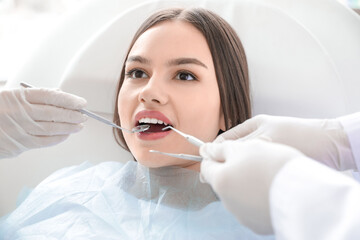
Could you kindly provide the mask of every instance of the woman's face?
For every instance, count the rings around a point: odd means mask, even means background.
[[[181,153],[198,155],[198,147],[192,145],[174,131],[161,131],[165,123],[185,133],[190,134],[206,142],[214,140],[219,130],[224,128],[223,114],[221,109],[219,92],[212,57],[205,38],[195,27],[188,23],[180,21],[166,21],[150,28],[139,37],[129,53],[125,68],[126,75],[119,93],[118,105],[120,121],[122,126],[130,129],[136,126],[141,122],[152,122],[150,129],[143,133],[132,134],[123,132],[126,143],[137,161],[148,167],[158,167],[174,165],[187,168],[198,169],[199,163],[149,152],[150,149],[172,153]]]

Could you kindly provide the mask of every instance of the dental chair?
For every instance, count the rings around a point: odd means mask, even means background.
[[[152,1],[99,1],[91,1],[85,12],[81,10],[78,18],[74,16],[60,27],[58,32],[54,32],[14,78],[5,87],[18,87],[20,82],[25,81],[37,87],[57,87],[65,91],[84,97],[88,102],[88,109],[109,119],[113,119],[113,113],[117,82],[128,46],[137,28],[151,13],[160,9],[173,6],[192,7],[204,7],[217,13],[227,20],[238,33],[246,51],[250,73],[253,109],[253,115],[266,114],[313,118],[331,118],[360,111],[360,16],[335,0],[277,0],[175,1],[162,0]],[[130,154],[116,144],[110,127],[89,118],[81,132],[72,136],[66,141],[54,147],[32,150],[14,158],[0,160],[0,216],[15,209],[17,195],[23,187],[34,187],[43,179],[58,169],[88,161],[95,163],[106,161],[127,161],[132,159]],[[58,37],[66,41],[62,48],[57,41]],[[48,70],[43,64],[51,65]]]

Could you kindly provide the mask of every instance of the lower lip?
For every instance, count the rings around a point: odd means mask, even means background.
[[[137,133],[137,137],[138,137],[143,140],[155,140],[163,138],[169,134],[170,134],[171,131],[165,131],[163,132],[149,132],[151,133],[143,132]]]

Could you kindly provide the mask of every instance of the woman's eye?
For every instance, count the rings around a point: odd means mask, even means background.
[[[176,79],[180,80],[189,81],[196,80],[196,77],[193,75],[189,73],[185,72],[181,72],[176,75]]]
[[[126,75],[127,77],[135,79],[140,78],[148,78],[147,74],[143,71],[141,70],[135,69],[133,70],[132,70],[126,73]]]

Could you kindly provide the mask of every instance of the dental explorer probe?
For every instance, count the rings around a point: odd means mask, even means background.
[[[96,114],[88,110],[84,109],[79,109],[78,111],[88,116],[101,122],[111,126],[125,131],[131,133],[143,132],[149,129],[150,127],[150,125],[140,125],[135,127],[131,130],[121,127],[103,117]],[[22,82],[19,84],[23,87],[28,88],[33,88],[35,87],[31,85],[24,82]]]
[[[201,162],[203,158],[199,156],[187,154],[176,154],[163,152],[155,150],[149,150],[149,152],[153,153],[157,153],[173,157],[189,160],[194,161]]]
[[[178,130],[171,126],[167,126],[162,129],[163,131],[169,129],[173,130],[174,131],[182,136],[188,141],[194,145],[199,147],[203,145],[204,143],[204,142],[197,138],[191,135],[187,134],[184,133],[179,130]]]
[[[181,154],[169,153],[163,152],[155,150],[149,150],[149,152],[154,153],[162,154],[165,155],[178,158],[194,161],[200,162],[203,158],[200,156],[193,155],[180,153]],[[171,126],[168,126],[161,129],[164,130],[171,129],[182,136],[188,141],[194,145],[199,147],[204,144],[204,142],[197,138],[191,135],[187,134],[184,133],[179,130],[178,130]]]

